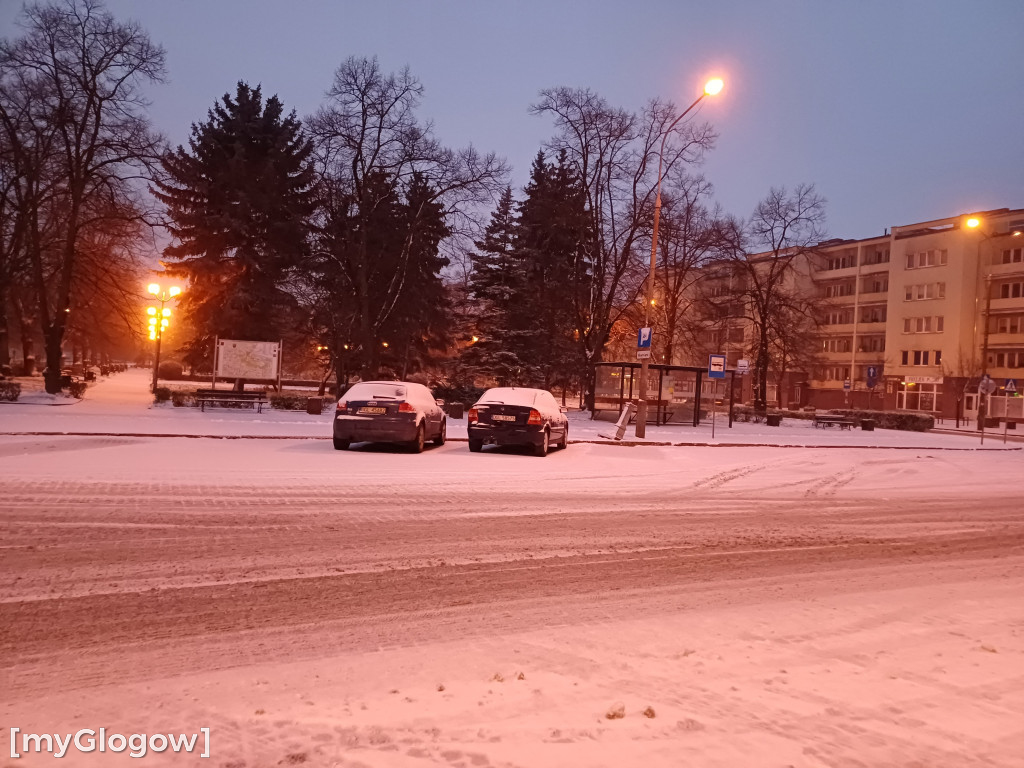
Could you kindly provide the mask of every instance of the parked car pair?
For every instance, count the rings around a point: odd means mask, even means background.
[[[339,399],[333,425],[333,439],[335,450],[347,450],[353,442],[382,442],[404,444],[421,453],[427,440],[441,446],[446,441],[446,418],[441,405],[424,385],[410,382],[373,381],[356,383]],[[552,446],[568,447],[568,419],[551,394],[543,389],[504,387],[488,389],[470,409],[468,415],[469,450],[479,453],[485,445],[516,445],[530,447],[536,456],[546,456]]]

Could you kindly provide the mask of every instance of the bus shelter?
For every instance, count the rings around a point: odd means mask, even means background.
[[[626,402],[637,401],[642,397],[647,401],[647,422],[659,425],[674,423],[690,423],[695,427],[717,406],[727,406],[731,427],[736,369],[726,369],[726,379],[709,379],[707,367],[649,364],[647,382],[641,382],[641,362],[603,362],[594,364],[594,414],[605,410],[619,413]]]

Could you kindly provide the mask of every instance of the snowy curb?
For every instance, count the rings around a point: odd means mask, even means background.
[[[1024,451],[1024,446],[1012,447],[993,446],[989,447],[893,446],[871,445],[813,445],[794,443],[683,442],[622,440],[581,440],[568,440],[569,444],[589,444],[628,447],[692,447],[715,448],[765,448],[830,449],[922,450],[935,451]],[[103,432],[21,431],[17,432],[0,432],[0,436],[58,436],[156,438],[216,439],[226,440],[330,440],[331,436],[287,435],[225,435],[169,433]],[[468,438],[448,437],[447,442],[468,442]]]

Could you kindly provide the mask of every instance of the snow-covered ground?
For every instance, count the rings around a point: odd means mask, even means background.
[[[647,445],[621,445],[597,437],[613,425],[573,418],[570,446],[543,459],[506,449],[473,454],[458,440],[418,455],[384,446],[333,451],[329,415],[152,407],[145,372],[125,372],[90,388],[87,399],[67,406],[0,405],[0,764],[7,768],[10,731],[64,733],[90,728],[130,734],[211,729],[212,760],[152,754],[138,762],[123,754],[73,754],[63,760],[76,768],[111,765],[353,768],[631,766],[1023,766],[1024,759],[1024,507],[1019,499],[1024,457],[1020,444],[960,435],[818,430],[806,423],[718,425],[712,442],[709,427],[649,427]],[[52,756],[10,759],[11,767],[51,765]],[[464,436],[465,422],[451,421],[449,435]]]

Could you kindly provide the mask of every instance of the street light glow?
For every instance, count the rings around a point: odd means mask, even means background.
[[[147,288],[148,292],[155,295],[160,293],[160,285],[156,283],[150,283]]]
[[[181,291],[180,287],[176,286],[172,286],[169,290],[169,295],[172,297],[177,296]]]
[[[724,81],[720,78],[714,78],[706,82],[704,89],[704,93],[707,95],[716,95],[724,88]]]
[[[966,226],[973,229],[979,227],[981,223],[979,219],[975,217],[972,217],[966,220]]]

